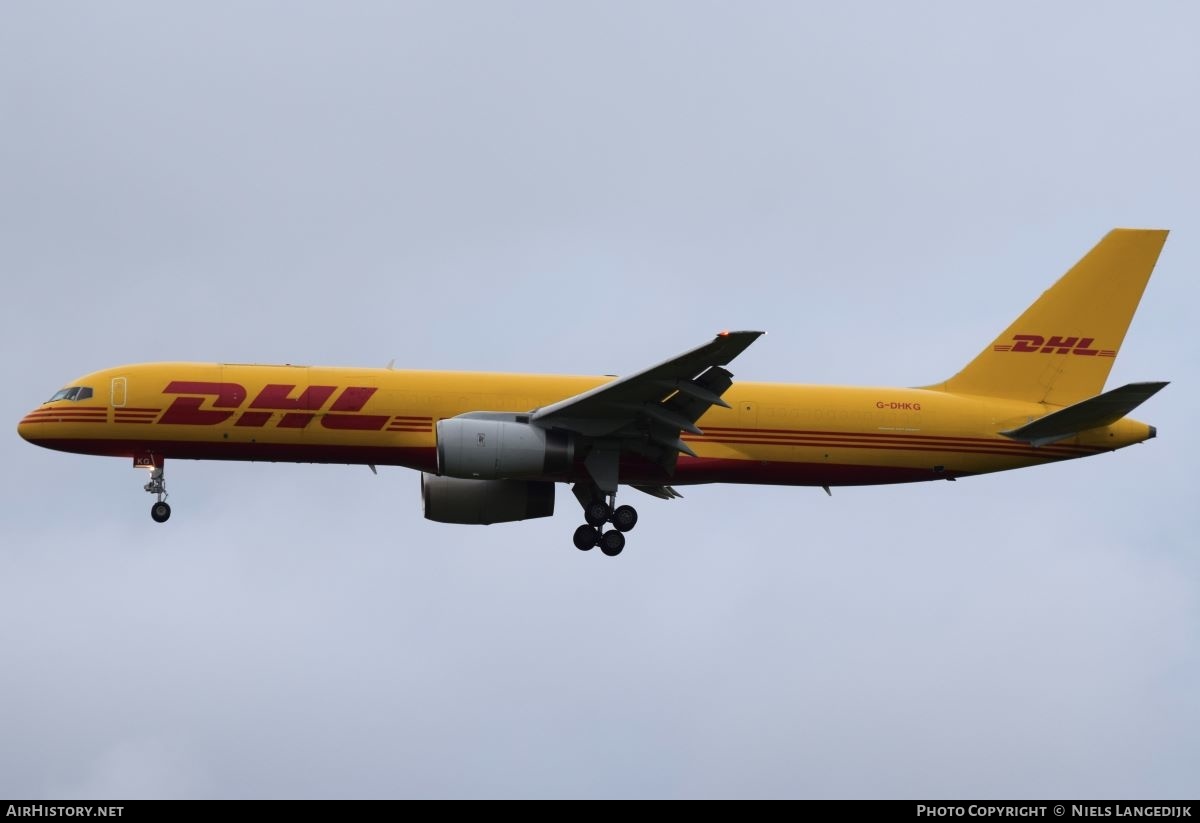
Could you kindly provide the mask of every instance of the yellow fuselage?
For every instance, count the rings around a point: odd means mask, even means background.
[[[19,425],[20,436],[39,445],[65,451],[132,458],[137,465],[158,465],[166,458],[247,460],[395,465],[437,473],[436,421],[473,411],[526,412],[571,397],[612,379],[603,377],[288,366],[150,363],[95,372],[71,384],[92,389],[87,399],[49,401],[27,415]],[[683,436],[697,456],[681,455],[672,474],[651,463],[630,462],[621,469],[621,483],[687,483],[731,482],[834,486],[940,479],[1010,469],[1118,449],[1153,437],[1153,428],[1129,419],[1039,448],[997,434],[1054,411],[1053,406],[925,389],[850,387],[738,382],[724,395],[730,409],[714,407],[697,422],[704,434]],[[581,465],[570,474],[546,479],[571,480],[584,475]]]

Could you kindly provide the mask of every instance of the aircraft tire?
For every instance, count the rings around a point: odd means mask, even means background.
[[[621,505],[615,510],[612,517],[612,521],[615,528],[621,532],[628,532],[632,530],[638,521],[638,514],[634,507],[627,505]]]
[[[158,523],[164,523],[169,519],[171,512],[170,506],[165,502],[160,501],[154,503],[151,508],[151,516],[154,521]]]
[[[607,556],[614,557],[620,554],[623,550],[625,546],[625,537],[621,531],[611,530],[604,533],[600,539],[600,544],[602,552]]]
[[[574,534],[573,540],[576,547],[582,551],[587,551],[593,548],[599,541],[600,537],[597,529],[590,525],[585,524],[578,527]]]
[[[589,526],[599,527],[609,520],[611,511],[605,502],[597,500],[587,505],[584,510],[585,520]]]

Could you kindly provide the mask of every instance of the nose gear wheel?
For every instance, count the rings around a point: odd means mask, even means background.
[[[144,491],[157,496],[157,501],[151,506],[151,518],[158,523],[166,522],[169,518],[171,513],[171,507],[165,501],[168,495],[165,483],[165,474],[163,466],[157,466],[152,469],[150,481],[144,485]]]

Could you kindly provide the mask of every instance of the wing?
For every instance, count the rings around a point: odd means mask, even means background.
[[[732,374],[723,368],[764,333],[756,331],[721,332],[710,342],[657,365],[532,412],[530,423],[544,427],[572,431],[597,443],[599,453],[632,450],[651,458],[670,471],[680,452],[694,456],[693,452],[680,438],[680,432],[701,433],[695,422],[713,405],[729,407],[720,397],[732,384]],[[612,478],[595,476],[611,472],[599,464],[613,462],[598,458],[587,465],[602,489],[615,485],[615,473]]]

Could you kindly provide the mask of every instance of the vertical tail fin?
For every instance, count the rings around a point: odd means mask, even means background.
[[[1100,394],[1168,233],[1164,230],[1113,229],[1104,238],[958,374],[934,388],[954,392],[1031,401],[1064,406]]]

